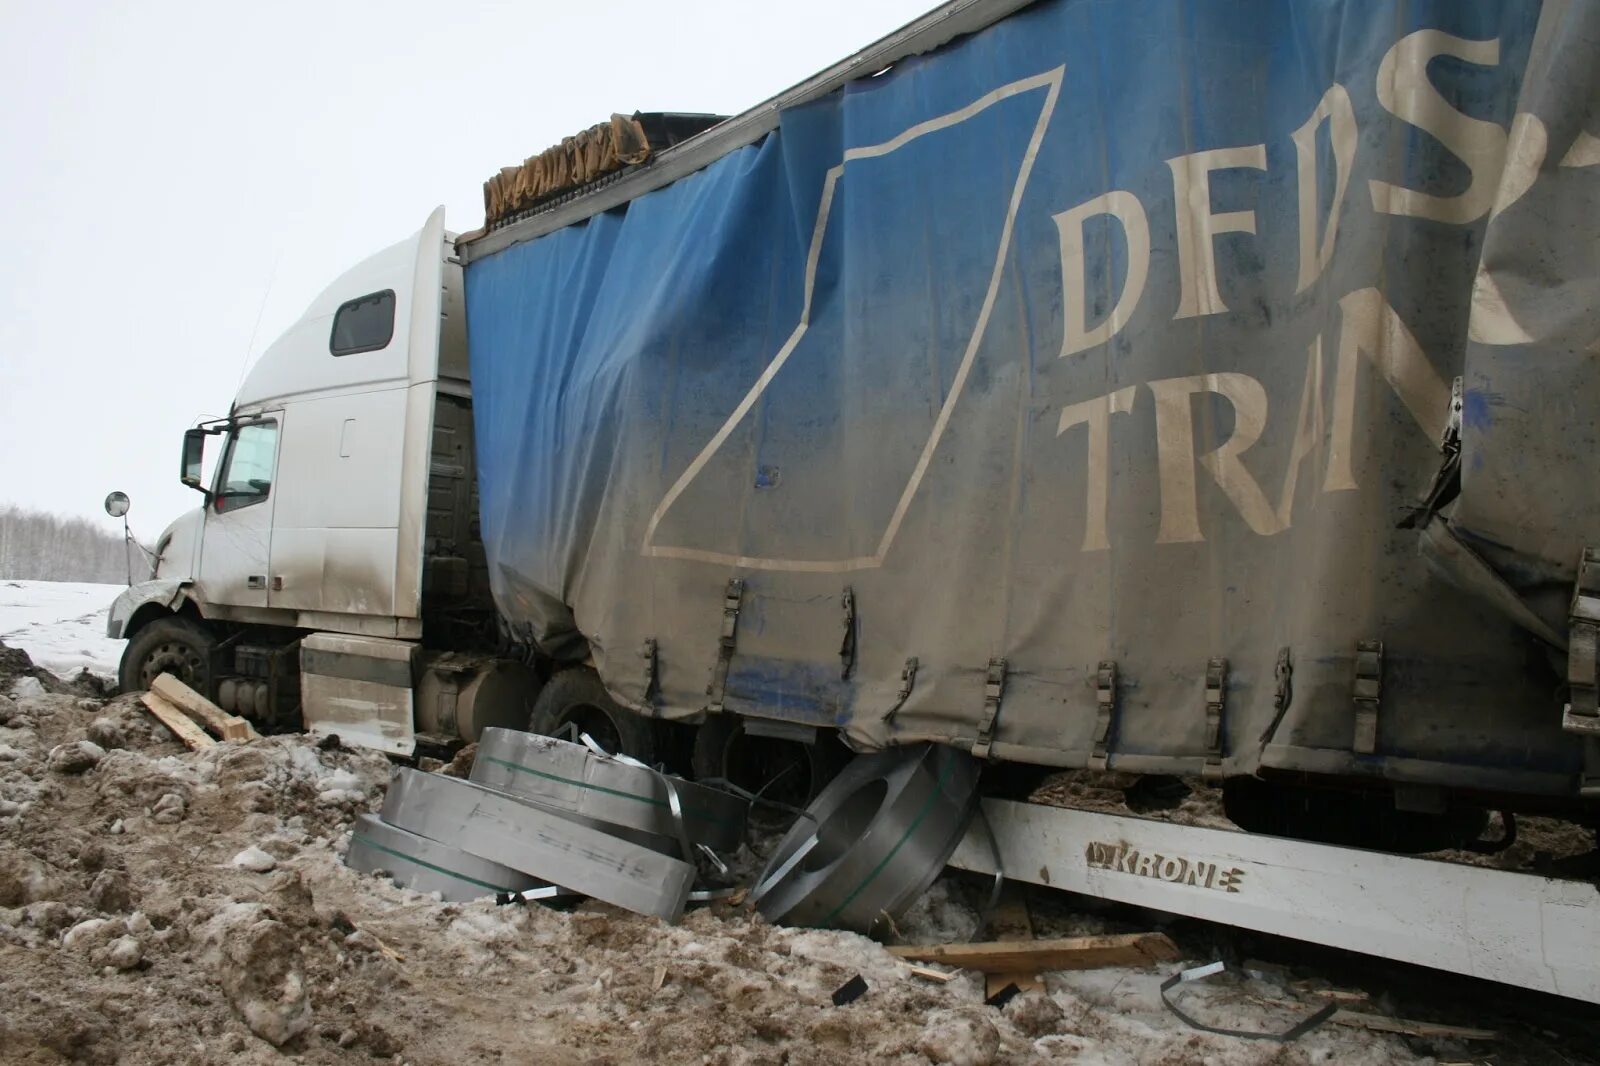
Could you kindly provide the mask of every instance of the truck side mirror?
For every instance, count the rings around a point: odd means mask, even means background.
[[[206,430],[198,428],[186,430],[184,434],[180,478],[185,486],[204,492],[201,482],[201,472],[205,446],[205,439],[209,435]]]

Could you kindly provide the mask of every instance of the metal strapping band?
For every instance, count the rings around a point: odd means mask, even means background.
[[[707,688],[707,695],[711,698],[707,709],[714,714],[723,712],[727,678],[736,642],[737,625],[744,591],[744,581],[740,578],[733,578],[728,581],[725,594],[722,627],[719,639],[718,654],[711,681]]]
[[[1096,679],[1096,719],[1092,742],[1092,750],[1088,762],[1089,768],[1103,770],[1107,767],[1109,742],[1116,701],[1117,666],[1115,661],[1106,660],[1098,663]]]
[[[979,724],[977,737],[971,749],[974,757],[986,760],[990,754],[1007,676],[1007,660],[1003,658],[991,658],[986,672],[983,709]]]
[[[1381,695],[1382,666],[1384,652],[1383,643],[1378,640],[1361,640],[1356,645],[1355,674],[1353,695],[1355,711],[1353,750],[1362,754],[1374,754],[1377,746],[1378,714]]]
[[[683,809],[678,791],[670,776],[636,759],[620,753],[608,753],[586,733],[580,735],[581,742],[593,752],[601,757],[651,772],[663,787],[684,861],[693,867],[695,863],[695,850],[686,828]]]
[[[1334,1015],[1338,1008],[1336,1003],[1328,1003],[1298,1023],[1283,1032],[1269,1032],[1241,1030],[1204,1024],[1178,1007],[1169,995],[1171,989],[1180,984],[1204,979],[1223,972],[1247,975],[1247,971],[1235,964],[1220,961],[1180,971],[1164,980],[1159,988],[1162,1001],[1169,1011],[1194,1029],[1205,1032],[1245,1039],[1266,1040],[1285,1043],[1293,1041],[1325,1022]]]
[[[1213,657],[1208,661],[1205,679],[1205,757],[1203,771],[1205,777],[1220,777],[1223,752],[1223,716],[1229,664],[1225,657]]]

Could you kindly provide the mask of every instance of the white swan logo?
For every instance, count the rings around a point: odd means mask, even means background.
[[[846,150],[841,161],[826,173],[806,263],[803,301],[798,324],[730,415],[665,494],[653,512],[644,537],[642,551],[645,555],[731,565],[749,569],[809,572],[843,572],[880,567],[899,530],[963,390],[994,307],[1018,210],[1043,138],[1059,96],[1064,68],[1059,68],[1001,86],[958,110],[914,125],[887,141]],[[1002,101],[1038,89],[1046,92],[1010,195],[984,300],[951,385],[910,476],[872,555],[839,559],[804,559],[741,555],[656,542],[657,529],[669,510],[748,414],[799,344],[809,327],[815,278],[836,188],[849,163],[885,156],[924,136],[966,122]]]

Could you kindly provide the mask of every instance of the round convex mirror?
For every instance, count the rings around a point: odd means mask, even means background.
[[[114,518],[120,518],[126,515],[130,508],[130,499],[127,494],[120,491],[113,491],[105,498],[104,507],[107,514]]]

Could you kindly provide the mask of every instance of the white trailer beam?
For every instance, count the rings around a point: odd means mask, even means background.
[[[983,801],[1007,878],[1542,991],[1600,1004],[1600,891],[1595,884],[1238,832],[1001,800]],[[979,818],[950,861],[954,867],[982,873],[994,872],[991,849]]]

